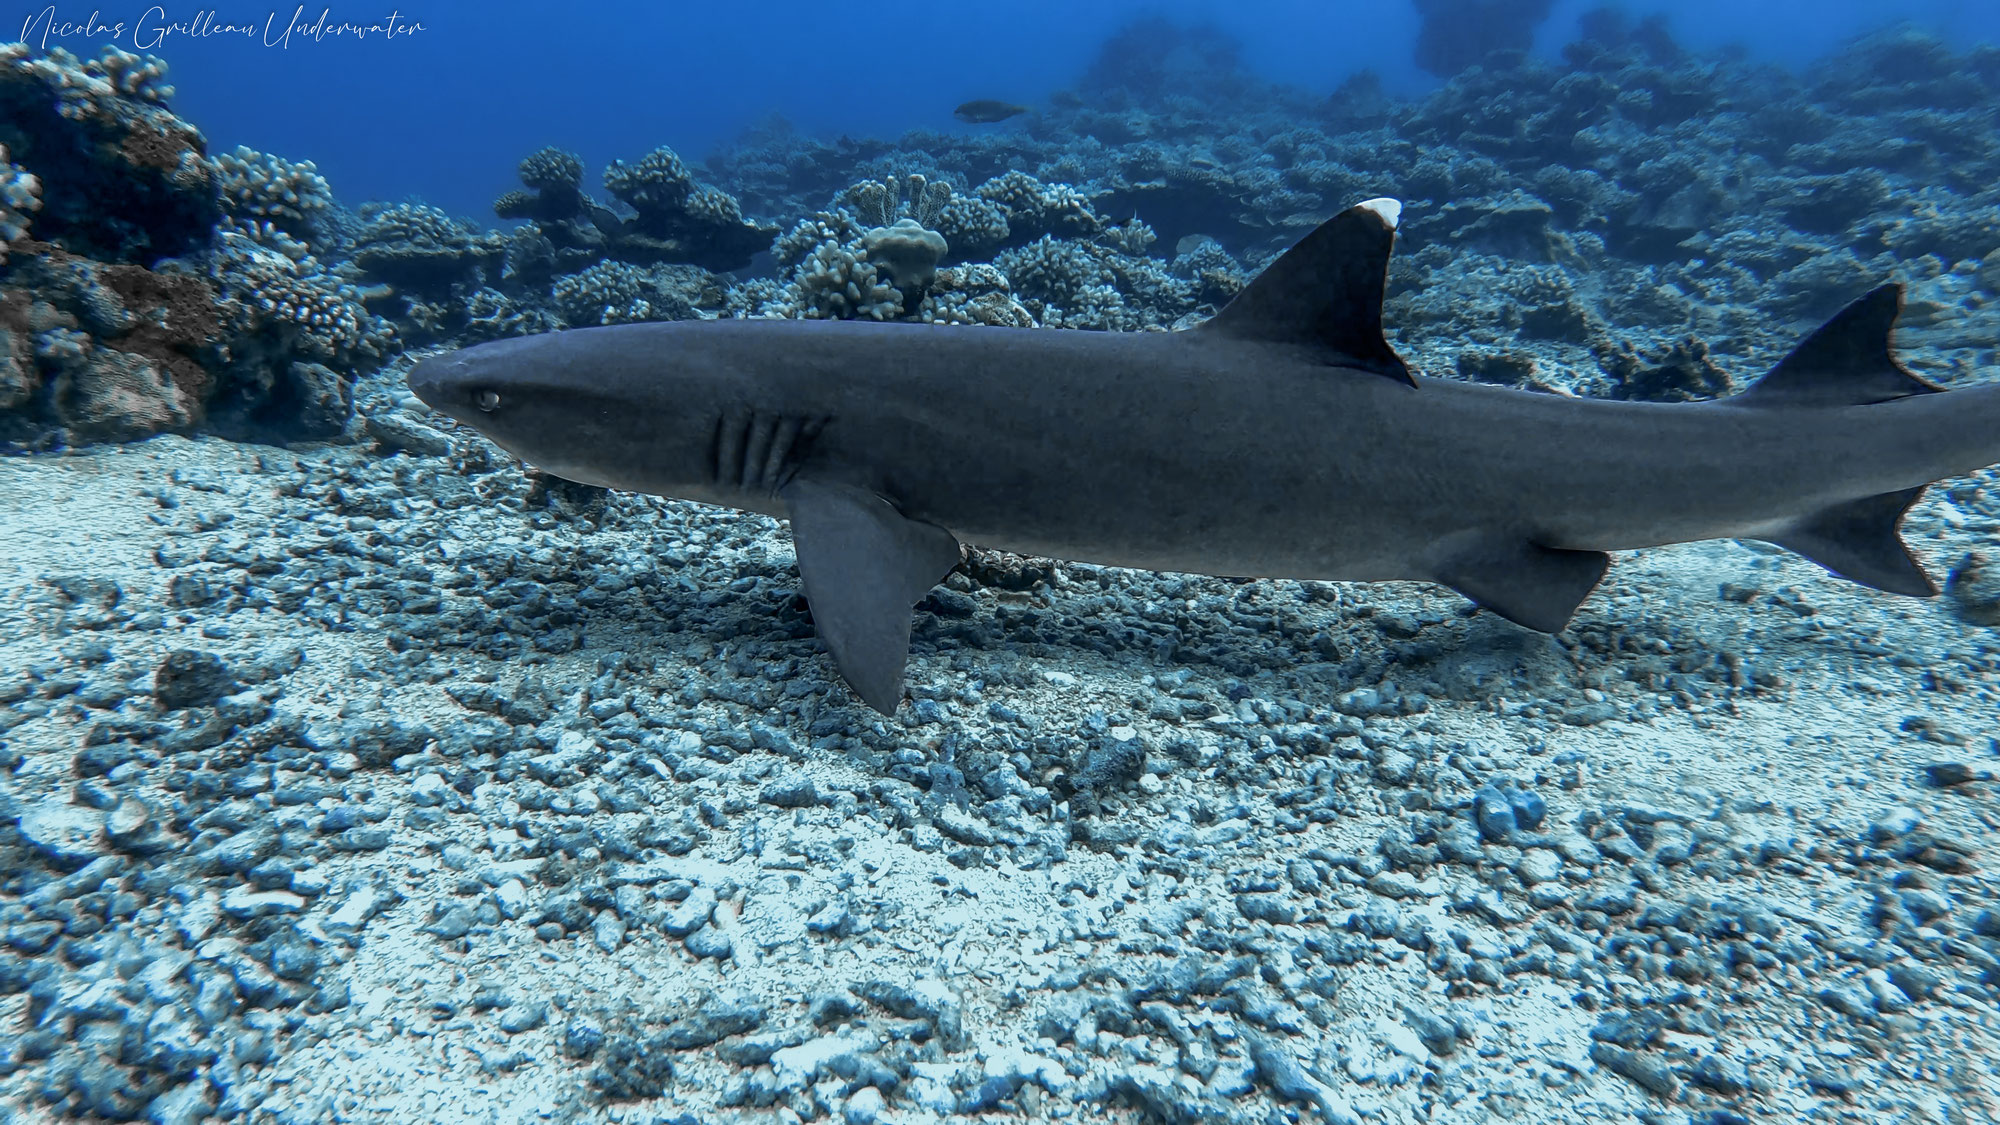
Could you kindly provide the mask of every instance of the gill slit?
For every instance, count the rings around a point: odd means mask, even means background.
[[[752,491],[774,496],[796,475],[813,439],[821,432],[828,419],[736,409],[719,412],[711,438],[707,484],[721,491]]]

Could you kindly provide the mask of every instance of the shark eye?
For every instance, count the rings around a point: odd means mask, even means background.
[[[486,412],[490,412],[497,408],[500,403],[500,397],[497,392],[490,390],[481,390],[474,395],[474,403],[479,410]]]

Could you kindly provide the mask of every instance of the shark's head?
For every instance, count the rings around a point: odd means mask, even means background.
[[[652,491],[666,485],[699,481],[710,458],[717,407],[708,401],[715,391],[662,359],[675,353],[671,339],[637,338],[635,325],[612,329],[581,329],[492,342],[422,360],[408,374],[409,389],[430,407],[474,429],[532,466],[580,483]]]

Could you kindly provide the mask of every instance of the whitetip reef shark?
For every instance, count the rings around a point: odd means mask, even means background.
[[[789,519],[811,617],[846,681],[870,707],[892,714],[901,698],[914,605],[961,560],[961,543],[1110,566],[1259,578],[1439,582],[1522,627],[1559,632],[1607,571],[1610,552],[1722,537],[1770,541],[1873,588],[1925,598],[1939,590],[1898,536],[1903,515],[1930,483],[2000,462],[2000,385],[1943,393],[1899,364],[1890,347],[1903,290],[1886,284],[1848,305],[1747,391],[1723,400],[1671,404],[1577,398],[1415,376],[1382,336],[1382,302],[1400,203],[1377,198],[1333,216],[1262,272],[1214,318],[1186,331],[1129,333],[778,319],[658,322],[578,329],[487,343],[421,361],[408,376],[414,394],[539,469],[576,482],[723,505]]]

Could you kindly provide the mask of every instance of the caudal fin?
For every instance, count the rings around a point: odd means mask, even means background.
[[[1759,382],[1729,402],[1749,408],[1832,407],[1863,405],[1943,391],[1906,369],[1894,356],[1893,334],[1903,301],[1903,286],[1891,282],[1854,301],[1808,337]],[[1899,536],[1900,523],[1927,485],[1906,490],[1865,497],[1812,513],[1767,540],[1812,560],[1838,576],[1884,591],[1919,597],[1937,596],[1939,589]]]

